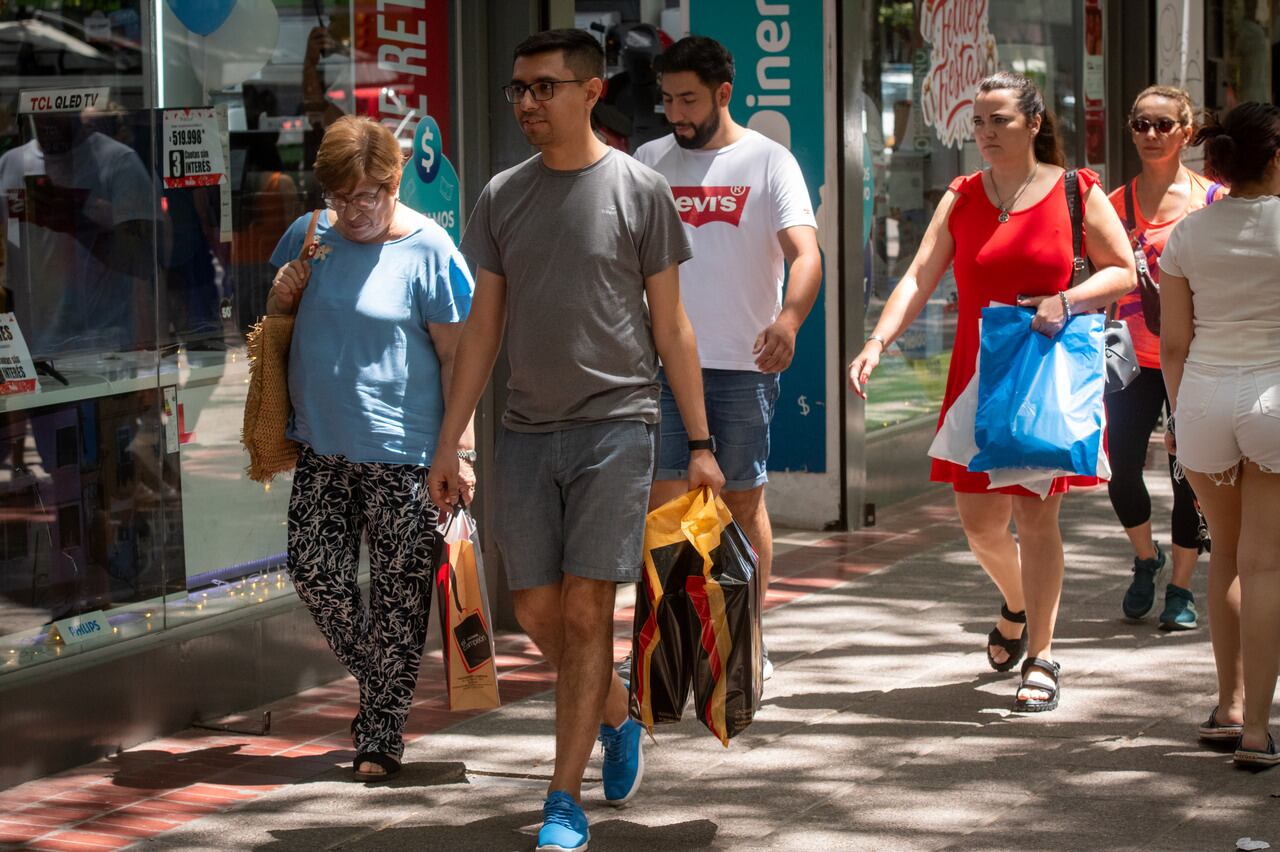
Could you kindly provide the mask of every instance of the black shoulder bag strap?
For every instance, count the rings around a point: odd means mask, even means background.
[[[1088,278],[1087,266],[1083,253],[1083,231],[1084,225],[1082,204],[1077,171],[1071,170],[1064,174],[1064,187],[1071,221],[1073,254],[1073,277],[1072,286],[1078,286]]]
[[[1123,195],[1125,210],[1125,225],[1132,239],[1137,229],[1136,211],[1133,183],[1131,182],[1125,184]]]

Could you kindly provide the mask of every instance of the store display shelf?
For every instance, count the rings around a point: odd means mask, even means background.
[[[180,349],[160,357],[152,351],[79,355],[54,361],[57,371],[66,380],[66,384],[51,376],[40,375],[39,390],[31,393],[0,396],[0,412],[17,411],[68,403],[155,388],[174,386],[178,387],[215,381],[241,374],[248,378],[248,361],[241,347],[224,350],[194,350]]]

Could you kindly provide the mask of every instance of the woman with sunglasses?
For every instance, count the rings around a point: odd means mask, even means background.
[[[1197,612],[1190,586],[1201,543],[1199,516],[1195,495],[1186,480],[1173,475],[1176,458],[1168,457],[1174,497],[1171,524],[1171,553],[1166,553],[1154,538],[1151,519],[1152,504],[1143,476],[1150,438],[1168,404],[1160,360],[1160,340],[1150,327],[1159,328],[1159,317],[1146,317],[1140,293],[1136,290],[1118,300],[1117,316],[1128,325],[1141,371],[1127,388],[1107,396],[1108,450],[1113,474],[1108,486],[1112,506],[1134,550],[1133,577],[1121,603],[1124,616],[1132,620],[1144,619],[1154,608],[1158,592],[1165,594],[1159,624],[1165,630],[1188,630],[1198,626]],[[1132,140],[1142,162],[1142,171],[1134,180],[1110,193],[1110,199],[1129,232],[1136,253],[1143,257],[1153,280],[1159,282],[1159,257],[1173,228],[1190,213],[1209,204],[1212,182],[1184,165],[1181,158],[1195,131],[1191,98],[1185,90],[1166,86],[1152,86],[1142,91],[1134,101],[1128,122]]]
[[[301,444],[288,510],[287,566],[296,590],[337,657],[353,675],[359,687],[359,711],[351,725],[357,780],[382,781],[399,771],[405,724],[416,685],[439,546],[436,511],[427,487],[428,466],[437,442],[456,347],[474,288],[464,260],[443,228],[397,201],[403,163],[400,146],[391,131],[369,118],[345,116],[328,126],[315,160],[315,174],[325,191],[326,209],[299,217],[282,237],[271,260],[279,269],[268,297],[268,312],[296,315],[289,361],[289,393],[294,410],[288,435]],[[459,444],[463,497],[469,500],[474,455],[469,427]],[[370,578],[369,605],[366,609],[358,582],[361,546],[366,540]]]

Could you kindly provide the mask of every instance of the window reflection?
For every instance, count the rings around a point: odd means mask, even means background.
[[[1205,14],[1207,50],[1206,107],[1222,112],[1243,101],[1277,102],[1280,97],[1280,3],[1275,0],[1209,0]]]
[[[922,87],[930,69],[931,47],[921,36],[917,3],[881,0],[873,8],[875,27],[869,59],[865,67],[862,101],[867,224],[864,298],[867,330],[874,326],[890,293],[907,270],[946,187],[955,176],[977,170],[982,164],[971,138],[954,147],[944,145],[922,116]],[[936,419],[944,391],[955,327],[956,294],[954,280],[948,268],[917,321],[884,354],[866,410],[865,426],[868,434],[902,424]],[[1037,0],[991,0],[987,27],[996,40],[1000,65],[1027,74],[1040,85],[1056,114],[1069,158],[1079,161],[1075,57],[1080,43],[1071,5]]]
[[[0,3],[0,313],[11,311],[41,373],[38,393],[0,396],[0,673],[101,644],[293,594],[282,572],[287,480],[268,490],[246,479],[239,435],[245,389],[244,333],[264,311],[273,271],[268,260],[280,236],[298,215],[322,204],[311,166],[324,128],[340,115],[357,110],[385,117],[420,111],[423,104],[403,72],[379,66],[376,41],[365,35],[368,50],[356,48],[353,5],[363,10],[360,20],[374,34],[381,5],[368,2],[237,0],[219,21],[204,0],[78,0],[56,12]],[[166,155],[166,110],[206,109],[213,143],[225,145],[225,180],[197,186],[173,180]],[[57,110],[24,108],[24,94],[93,93],[92,100],[63,101]],[[433,11],[432,33],[446,31],[445,21]],[[163,52],[142,42],[156,32]]]

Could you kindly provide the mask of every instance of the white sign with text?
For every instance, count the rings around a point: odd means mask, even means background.
[[[931,0],[923,5],[920,27],[921,34],[931,47],[930,68],[921,87],[922,115],[926,125],[933,127],[940,141],[946,146],[956,147],[972,136],[974,100],[978,81],[997,70],[998,54],[996,42],[988,27],[989,6],[987,0]]]
[[[0,395],[6,395],[37,392],[39,388],[35,368],[26,343],[14,313],[0,314]]]
[[[163,112],[163,161],[166,187],[171,189],[204,186],[216,186],[227,173],[226,160],[216,111],[212,108],[170,109]]]

